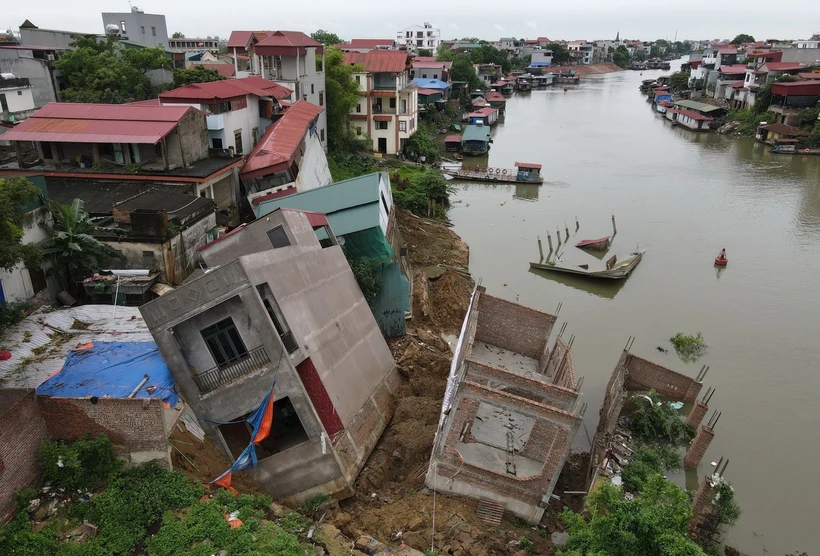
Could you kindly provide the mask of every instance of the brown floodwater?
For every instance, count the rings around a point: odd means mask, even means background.
[[[765,145],[749,139],[697,133],[674,127],[653,112],[638,88],[640,80],[670,72],[626,72],[584,77],[580,85],[542,89],[508,99],[505,120],[495,127],[489,166],[511,168],[516,161],[544,163],[545,182],[542,186],[459,182],[449,216],[471,251],[470,270],[492,294],[552,313],[561,302],[560,318],[569,323],[564,337],[574,333],[576,373],[585,377],[584,396],[590,407],[584,420],[590,435],[594,432],[606,383],[629,336],[637,338],[631,352],[694,377],[703,365],[711,366],[704,383],[717,389],[709,407],[722,412],[715,438],[697,472],[672,474],[676,481],[693,489],[721,456],[731,459],[725,477],[734,484],[743,515],[726,540],[750,555],[781,555],[802,549],[813,555],[820,549],[816,502],[820,493],[820,404],[817,400],[820,363],[820,157],[773,155]],[[528,263],[539,259],[537,236],[547,248],[546,235],[570,227],[569,247],[560,251],[565,263],[603,265],[599,259],[571,247],[579,240],[611,234],[611,214],[616,215],[618,231],[609,253],[624,258],[637,247],[647,254],[627,281],[595,282],[579,277],[530,271]],[[680,361],[668,341],[675,333],[702,333],[709,349],[695,364]],[[712,264],[721,248],[727,248],[728,266],[720,272]],[[574,449],[590,449],[584,430],[577,435]],[[468,165],[485,164],[486,158],[464,160]]]

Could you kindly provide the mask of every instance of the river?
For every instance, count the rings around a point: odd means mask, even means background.
[[[720,456],[731,459],[725,477],[733,483],[743,515],[726,540],[749,555],[781,555],[803,549],[813,556],[820,547],[816,507],[820,478],[814,474],[820,455],[820,404],[816,399],[820,361],[820,279],[820,157],[772,155],[765,146],[750,139],[696,133],[672,126],[652,110],[638,89],[639,81],[671,71],[622,72],[584,77],[579,86],[556,86],[509,98],[504,121],[496,126],[488,165],[510,169],[516,161],[543,163],[543,186],[453,182],[458,190],[449,214],[457,232],[471,246],[470,270],[490,293],[552,314],[562,302],[559,322],[568,321],[565,338],[574,333],[576,374],[585,377],[586,427],[593,434],[606,383],[630,334],[636,338],[631,352],[694,377],[703,365],[711,366],[703,386],[717,388],[709,408],[722,412],[714,440],[696,474],[679,472],[674,479],[692,489]],[[622,259],[638,246],[648,252],[628,280],[602,283],[530,271],[527,263],[538,260],[537,236],[548,251],[546,235],[570,227],[570,245],[562,256],[566,262],[600,262],[570,246],[579,240],[610,235],[612,213],[619,229],[610,251]],[[667,340],[677,332],[702,333],[709,349],[697,363],[682,363]],[[721,273],[712,266],[719,249],[726,247],[729,263]],[[589,450],[585,433],[577,434],[574,449]],[[581,230],[575,233],[576,216]]]

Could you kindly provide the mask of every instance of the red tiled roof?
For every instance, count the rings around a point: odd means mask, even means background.
[[[411,55],[404,51],[372,50],[366,53],[354,52],[346,52],[344,56],[344,64],[349,65],[360,65],[364,66],[365,70],[370,73],[380,73],[384,72],[397,73],[404,72],[409,67]]]
[[[780,82],[772,83],[771,89],[771,93],[775,95],[790,96],[820,96],[820,82],[813,80],[808,81]]]
[[[745,65],[731,65],[721,66],[718,70],[720,73],[728,75],[734,75],[745,74],[747,69]]]
[[[257,145],[248,157],[245,165],[241,173],[242,179],[248,179],[276,172],[290,166],[302,140],[323,109],[304,100],[299,100],[286,110],[281,118],[269,126]]]
[[[274,31],[265,38],[256,44],[255,50],[258,54],[265,55],[292,55],[296,53],[304,55],[309,47],[315,47],[318,53],[322,53],[324,46],[301,31]]]
[[[209,101],[226,100],[251,94],[261,97],[273,97],[280,100],[291,95],[292,91],[280,85],[257,76],[252,76],[240,79],[235,79],[192,84],[159,94],[160,102],[169,103],[186,101],[204,103]]]
[[[495,91],[491,91],[484,94],[485,98],[489,101],[501,101],[505,100],[505,97],[500,93]]]
[[[235,68],[233,64],[204,63],[194,63],[194,65],[200,65],[212,70],[219,72],[221,76],[225,77],[227,79],[231,79],[235,74]]]
[[[188,106],[164,106],[58,103],[50,103],[3,135],[3,140],[18,141],[45,141],[75,143],[129,143],[156,144],[172,131],[187,112],[195,108]]]
[[[245,49],[247,46],[252,36],[256,36],[257,40],[264,40],[269,35],[273,33],[273,31],[232,31],[232,32],[228,40],[227,47],[230,48]]]
[[[765,67],[770,71],[791,71],[801,69],[807,66],[800,63],[794,62],[766,62]]]

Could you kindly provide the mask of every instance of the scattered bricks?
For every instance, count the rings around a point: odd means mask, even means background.
[[[691,427],[697,430],[700,426],[703,419],[708,410],[708,406],[704,403],[700,401],[696,401],[688,416],[686,421],[686,425]]]
[[[684,459],[684,466],[687,468],[696,468],[702,459],[715,435],[714,431],[708,428],[701,426],[695,438],[690,445]]]

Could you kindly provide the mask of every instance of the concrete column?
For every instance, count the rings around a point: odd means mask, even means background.
[[[238,64],[237,51],[235,47],[233,49],[233,55],[234,60],[235,72],[238,72]]]
[[[695,438],[690,445],[684,458],[684,466],[687,468],[696,468],[702,459],[715,435],[714,430],[701,426]]]
[[[691,427],[697,430],[700,426],[703,418],[708,410],[708,406],[704,403],[700,401],[696,401],[688,416],[686,421],[686,425]]]

